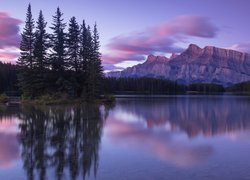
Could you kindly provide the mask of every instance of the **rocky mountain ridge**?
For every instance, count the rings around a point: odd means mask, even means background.
[[[133,66],[126,69],[120,72],[111,72],[106,75],[109,77],[147,77],[162,78],[174,81],[185,84],[198,83],[212,83],[221,84],[225,86],[230,86],[230,85],[250,80],[250,54],[240,52],[233,50],[219,48],[211,46],[207,46],[202,48],[194,44],[190,44],[188,48],[184,52],[179,55],[174,54],[169,58],[163,56],[159,56],[149,55],[147,59],[144,63]]]

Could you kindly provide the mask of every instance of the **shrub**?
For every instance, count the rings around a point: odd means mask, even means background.
[[[0,94],[0,103],[7,103],[9,99],[7,95],[5,94]]]

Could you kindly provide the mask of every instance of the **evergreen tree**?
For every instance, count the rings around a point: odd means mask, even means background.
[[[87,37],[91,37],[91,45],[89,46],[91,49],[90,56],[90,60],[88,63],[88,73],[89,71],[88,78],[88,83],[91,97],[98,97],[99,93],[99,90],[102,77],[102,76],[101,55],[99,51],[100,45],[99,39],[99,35],[97,30],[97,26],[96,24],[94,25],[93,36],[91,36],[90,28],[88,28],[88,32],[89,36]]]
[[[82,96],[87,99],[92,99],[94,95],[92,89],[94,87],[93,84],[93,80],[94,80],[92,75],[94,74],[92,73],[93,69],[92,63],[93,57],[93,41],[90,26],[87,26],[87,28],[85,27],[87,29],[82,29],[85,30],[81,33],[84,33],[82,38],[84,39],[84,43],[82,47],[82,54],[84,55],[82,60],[83,66],[83,72],[85,79],[84,83],[83,84],[84,87],[83,88]]]
[[[93,37],[93,53],[95,69],[96,74],[98,79],[101,79],[103,75],[103,69],[101,61],[100,44],[99,38],[99,34],[97,29],[97,25],[96,22],[94,26]]]
[[[88,34],[86,25],[84,19],[83,22],[81,26],[80,35],[80,55],[79,53],[80,57],[79,56],[80,60],[80,68],[83,73],[86,73],[87,59],[89,46],[87,42],[87,38]]]
[[[26,16],[25,26],[22,33],[22,38],[20,46],[20,57],[17,62],[19,66],[21,66],[20,72],[18,75],[18,79],[19,83],[18,84],[23,93],[24,97],[25,96],[33,97],[34,95],[33,82],[37,79],[32,75],[36,74],[32,71],[34,71],[34,43],[35,39],[34,26],[34,20],[32,17],[31,6],[29,3],[27,11]]]
[[[37,69],[41,70],[45,69],[46,65],[48,64],[47,62],[47,58],[48,42],[48,34],[46,33],[46,29],[45,29],[47,24],[44,19],[44,17],[42,11],[40,11],[38,19],[37,24],[35,35],[36,39],[35,38],[34,52],[35,60],[34,64]]]
[[[47,89],[48,73],[47,75],[46,69],[48,66],[48,61],[47,54],[49,46],[48,40],[49,36],[46,32],[46,27],[47,23],[45,22],[44,17],[42,11],[39,12],[39,17],[38,17],[35,35],[34,52],[34,69],[36,71],[29,76],[32,77],[32,87],[30,87],[34,90],[33,96],[37,96],[45,93]]]
[[[31,5],[29,3],[27,11],[26,16],[25,26],[22,35],[21,33],[22,38],[20,46],[21,55],[20,56],[17,63],[24,68],[28,68],[33,69],[33,64],[34,58],[33,60],[34,54],[34,41],[35,37],[34,32],[34,20],[32,17]]]
[[[94,58],[98,61],[100,61],[101,57],[101,55],[99,51],[100,49],[99,34],[97,29],[97,25],[95,22],[93,33],[93,42]]]
[[[77,18],[73,17],[70,19],[68,33],[67,46],[68,54],[67,52],[68,58],[68,64],[70,69],[74,69],[74,71],[78,72],[80,67],[79,56],[79,40],[80,32],[78,22],[77,24],[76,19]]]
[[[86,51],[87,49],[86,54],[86,60],[88,63],[89,65],[94,56],[94,49],[93,49],[94,47],[92,34],[90,26],[88,24],[87,28],[86,39],[86,47],[87,45]]]
[[[53,17],[53,21],[51,29],[53,30],[53,33],[51,37],[51,48],[52,46],[51,61],[52,69],[56,71],[63,71],[65,68],[65,54],[66,56],[65,49],[65,39],[66,41],[64,30],[67,24],[63,23],[63,17],[62,19],[63,14],[60,10],[60,9],[58,6],[55,17],[54,15]]]

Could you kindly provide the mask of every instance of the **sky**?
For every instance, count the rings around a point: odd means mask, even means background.
[[[250,53],[250,13],[249,9],[250,5],[250,1],[246,0],[128,0],[124,1],[120,0],[53,0],[45,0],[41,1],[37,0],[0,0],[0,61],[16,63],[15,62],[19,55],[20,34],[24,24],[28,3],[31,3],[33,16],[36,21],[39,10],[42,10],[49,27],[54,14],[58,5],[64,14],[64,19],[66,23],[72,16],[76,17],[79,23],[85,18],[86,23],[93,27],[94,23],[97,23],[100,36],[102,59],[103,66],[106,71],[115,70],[121,70],[125,68],[145,61],[146,57],[151,54],[156,55],[164,55],[168,56],[172,53],[181,53],[191,43],[196,44],[201,47],[207,46],[207,45],[237,50]]]

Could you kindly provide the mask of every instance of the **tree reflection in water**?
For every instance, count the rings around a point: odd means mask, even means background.
[[[56,179],[60,180],[64,178],[65,173],[69,172],[70,179],[75,179],[80,176],[84,177],[89,176],[92,171],[96,177],[99,159],[98,155],[103,125],[103,117],[98,106],[94,105],[84,105],[80,106],[70,106],[66,107],[62,106],[54,107],[40,107],[26,106],[22,108],[20,115],[20,140],[22,147],[22,157],[25,171],[27,172],[27,179],[46,179],[47,170],[52,168],[55,173]]]

